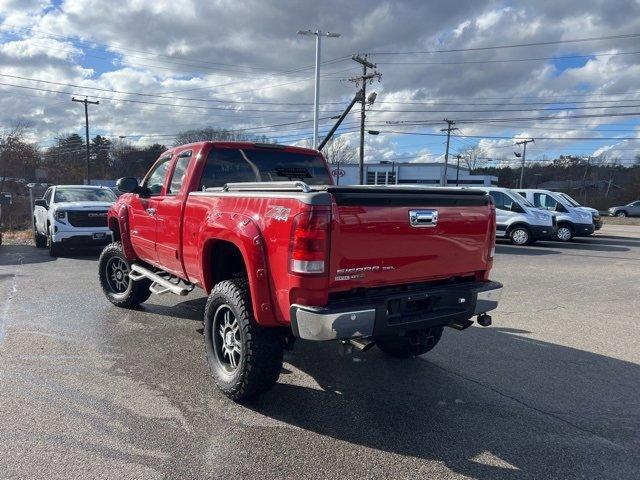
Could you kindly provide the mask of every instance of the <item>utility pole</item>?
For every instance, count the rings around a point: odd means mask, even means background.
[[[453,130],[459,130],[452,126],[456,124],[453,121],[446,119],[443,120],[447,123],[447,128],[440,130],[443,132],[447,132],[446,150],[445,154],[444,177],[443,182],[445,187],[447,185],[447,177],[448,161],[450,141],[450,135]]]
[[[314,104],[313,141],[313,148],[317,148],[318,144],[318,132],[319,124],[318,126],[319,114],[319,98],[320,84],[319,79],[320,75],[321,43],[321,37],[336,38],[342,35],[338,33],[324,32],[320,30],[299,30],[296,34],[305,36],[316,35],[315,68]]]
[[[582,190],[583,204],[586,204],[586,179],[589,167],[590,166],[591,156],[587,156],[586,159],[586,163],[585,170],[583,175],[582,184]]]
[[[523,145],[523,151],[521,159],[522,159],[521,164],[521,170],[520,175],[519,188],[523,188],[524,173],[526,154],[526,148],[528,143],[530,143],[534,142],[534,139],[530,139],[526,140],[523,140],[516,142],[516,145]]]
[[[460,186],[459,185],[459,178],[460,160],[462,156],[463,155],[457,154],[459,155],[456,155],[457,160],[456,179],[456,187]]]
[[[365,131],[366,107],[367,101],[371,106],[375,100],[375,94],[371,94],[370,99],[366,99],[366,87],[367,81],[371,81],[375,78],[380,79],[381,74],[375,70],[377,66],[367,60],[367,55],[364,55],[364,58],[358,55],[353,55],[351,59],[362,65],[363,69],[362,76],[350,78],[350,80],[358,85],[362,81],[361,98],[361,113],[360,136],[359,165],[359,184],[364,185],[364,139]],[[375,71],[371,74],[367,74],[367,69],[369,68]]]
[[[89,101],[87,98],[83,99],[78,99],[72,96],[72,101],[82,103],[84,104],[85,116],[85,122],[86,144],[86,165],[87,185],[91,184],[90,183],[90,156],[89,133],[88,105],[88,104],[97,105],[99,104],[99,101]]]

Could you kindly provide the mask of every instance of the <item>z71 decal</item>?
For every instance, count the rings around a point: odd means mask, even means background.
[[[266,213],[266,217],[271,218],[278,221],[287,221],[291,213],[291,209],[286,207],[280,206],[269,206]]]

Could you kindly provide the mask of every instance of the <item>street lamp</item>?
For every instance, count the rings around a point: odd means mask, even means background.
[[[313,148],[318,148],[318,136],[319,100],[319,92],[320,86],[319,82],[320,68],[321,44],[321,37],[336,38],[342,36],[338,33],[326,32],[319,30],[314,31],[310,30],[299,30],[296,34],[307,36],[316,35],[315,75],[314,98],[313,140]]]

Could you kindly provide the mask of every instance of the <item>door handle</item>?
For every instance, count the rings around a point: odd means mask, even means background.
[[[146,211],[149,215],[154,216],[156,213],[156,209],[154,208],[147,208]]]

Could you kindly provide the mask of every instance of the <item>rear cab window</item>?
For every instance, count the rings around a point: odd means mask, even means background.
[[[321,155],[307,154],[276,149],[230,148],[214,148],[210,152],[206,160],[199,186],[201,190],[214,187],[223,187],[226,183],[245,182],[267,182],[300,180],[310,185],[327,185],[332,183]]]

